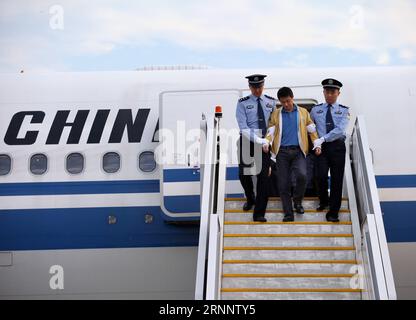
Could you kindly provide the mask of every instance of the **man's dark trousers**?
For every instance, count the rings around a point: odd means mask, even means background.
[[[341,207],[342,199],[343,180],[344,178],[346,155],[346,148],[345,143],[342,139],[336,141],[322,144],[322,155],[317,159],[319,187],[319,196],[321,205],[328,205],[329,203],[330,208],[329,212],[334,216],[337,216]],[[330,171],[331,176],[330,199],[328,196],[328,171]]]
[[[243,147],[249,146],[250,150],[249,149],[249,154],[252,158],[254,155],[254,143],[248,140],[248,139],[241,135],[238,143],[239,145],[239,179],[242,186],[244,190],[246,198],[248,203],[253,204],[255,201],[254,187],[252,177],[251,175],[245,175],[245,170],[249,170],[252,166],[252,164],[244,162],[243,152]]]
[[[293,196],[293,202],[296,204],[301,205],[304,197],[307,181],[307,163],[306,158],[300,147],[292,146],[290,147],[281,147],[277,156],[276,161],[278,178],[278,187],[282,203],[285,216],[293,216],[293,205],[291,200],[292,172],[295,174],[296,184]]]
[[[254,143],[250,141],[250,152],[251,156],[254,156],[254,152],[262,152],[261,161],[261,172],[257,176],[257,183],[256,192],[254,213],[253,218],[264,217],[266,212],[268,202],[269,194],[269,169],[271,165],[270,153],[267,154],[262,151],[261,147],[254,149]],[[244,164],[241,152],[242,148],[242,141],[240,138],[240,153],[239,178],[245,192],[248,201],[254,200],[253,184],[252,180],[252,176],[244,174],[245,169],[249,169],[251,165]],[[259,153],[253,159],[260,160]]]
[[[271,166],[271,157],[270,153],[266,153],[262,152],[262,165],[260,174],[257,175],[256,201],[253,218],[254,219],[261,217],[265,217],[269,196],[269,170]]]

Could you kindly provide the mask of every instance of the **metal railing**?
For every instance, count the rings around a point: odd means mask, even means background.
[[[365,298],[373,300],[393,300],[397,299],[395,286],[385,231],[380,203],[373,166],[373,159],[370,147],[368,141],[364,116],[358,116],[356,120],[352,134],[349,140],[349,149],[347,155],[351,165],[347,161],[346,170],[346,180],[348,196],[352,215],[353,229],[358,259],[361,263],[363,282]]]
[[[345,184],[344,193],[349,199],[355,246],[359,263],[357,272],[358,278],[355,289],[363,289],[363,299],[376,300],[393,300],[397,299],[395,286],[388,247],[373,166],[373,160],[368,141],[364,117],[358,116],[352,134],[348,139],[346,144],[350,146],[347,150],[347,162],[345,170]],[[206,135],[206,139],[201,139],[201,148],[205,157],[205,165],[201,167],[202,177],[201,183],[202,189],[200,238],[199,247],[195,299],[200,300],[216,300],[220,298],[222,249],[223,245],[224,207],[226,166],[219,129],[220,119],[215,117],[213,129],[209,130],[206,120],[201,123],[201,127]]]
[[[215,117],[213,121],[213,128],[210,129],[209,124],[203,115],[201,126],[202,134],[207,138],[201,137],[201,147],[204,163],[201,167],[201,184],[202,188],[201,201],[201,213],[197,271],[195,297],[196,300],[218,300],[220,292],[221,271],[222,249],[222,235],[224,216],[225,183],[226,177],[226,162],[221,148],[222,142],[220,138],[220,117]]]

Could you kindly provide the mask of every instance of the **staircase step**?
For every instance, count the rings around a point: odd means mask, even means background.
[[[357,275],[350,273],[348,274],[223,274],[223,278],[233,279],[237,278],[252,279],[254,278],[259,279],[266,279],[287,278],[291,279],[300,278],[312,279],[331,278],[337,279],[342,278],[348,278],[350,279]]]
[[[241,209],[225,209],[224,212],[227,213],[249,213],[253,214],[254,212],[254,210],[244,211]],[[283,210],[279,209],[268,209],[267,208],[266,213],[283,213]],[[311,210],[305,209],[305,213],[325,213],[320,211],[315,210]],[[347,209],[343,209],[338,212],[340,213],[351,213],[351,211]]]
[[[306,251],[292,250],[224,250],[223,260],[293,260],[354,260],[356,256],[355,250],[345,251],[337,250],[327,251],[310,250]]]
[[[253,260],[223,260],[223,264],[353,264],[353,265],[357,264],[357,260],[264,260],[257,259]]]
[[[237,277],[223,277],[222,282],[222,287],[226,289],[238,289],[251,288],[255,289],[259,288],[276,289],[324,289],[328,288],[337,289],[341,289],[350,288],[351,286],[352,276],[324,277],[319,278],[313,277],[270,277],[266,278],[262,277]]]
[[[226,274],[298,274],[345,274],[354,273],[356,269],[356,261],[351,261],[348,263],[339,263],[334,261],[334,263],[307,263],[309,262],[301,263],[267,263],[267,264],[259,262],[255,263],[227,263],[223,264],[223,273]]]
[[[310,246],[317,247],[330,246],[341,247],[354,245],[354,239],[350,236],[340,236],[336,237],[333,233],[330,237],[312,237],[312,235],[301,236],[297,235],[277,235],[276,237],[272,237],[272,235],[260,236],[262,235],[253,235],[250,237],[244,235],[224,236],[224,247],[242,247],[246,246],[261,247],[301,247]]]
[[[223,274],[221,295],[222,299],[233,300],[358,300],[362,299],[362,290],[352,290],[350,284],[354,279],[357,264],[348,199],[343,199],[342,207],[339,216],[341,222],[335,224],[326,222],[326,212],[318,212],[319,200],[315,198],[305,198],[303,205],[306,211],[304,215],[295,214],[295,222],[289,223],[282,223],[284,215],[280,198],[270,198],[266,214],[267,223],[252,222],[253,211],[245,212],[241,209],[246,199],[225,199],[224,246],[222,270]]]
[[[227,234],[279,234],[277,235],[284,234],[348,234],[352,232],[352,225],[330,224],[320,224],[316,225],[300,224],[255,224],[251,225],[224,225],[224,233]]]
[[[223,224],[228,225],[235,225],[254,226],[277,225],[281,225],[286,226],[290,225],[303,226],[338,226],[336,225],[352,226],[352,222],[340,222],[336,223],[328,222],[322,222],[310,221],[312,222],[305,221],[283,222],[278,221],[276,222],[266,222],[266,223],[250,221],[246,222],[234,221],[227,221]]]
[[[246,199],[242,197],[238,197],[234,198],[227,197],[226,196],[225,201],[230,202],[238,201],[241,202],[245,202],[246,200]],[[304,200],[302,201],[319,201],[319,197],[304,197]],[[269,201],[280,201],[280,197],[269,197]],[[348,201],[348,198],[344,197],[343,196],[342,201]]]
[[[319,212],[315,211],[313,212],[308,212],[303,215],[295,214],[295,222],[326,222],[326,212]],[[253,212],[243,212],[239,211],[237,212],[231,212],[225,213],[225,222],[253,222]],[[275,212],[270,212],[266,214],[266,219],[270,222],[282,222],[284,215],[283,211],[279,213]],[[351,222],[351,213],[340,213],[339,218],[341,222]]]
[[[236,199],[229,198],[225,199],[225,208],[226,210],[231,209],[237,209],[241,210],[243,206],[246,201],[246,199],[240,198]],[[305,209],[310,209],[315,210],[318,206],[319,208],[319,199],[315,198],[304,198],[306,199],[302,203]],[[268,209],[282,209],[282,204],[280,198],[270,198],[268,204]],[[347,209],[349,208],[349,204],[347,199],[343,199],[341,206],[341,209]]]
[[[346,290],[343,292],[334,290],[330,292],[289,292],[280,290],[280,292],[223,292],[221,295],[222,300],[289,300],[362,300],[362,293],[358,291],[351,292]]]

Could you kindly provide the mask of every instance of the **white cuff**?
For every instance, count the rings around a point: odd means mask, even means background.
[[[261,137],[256,137],[256,139],[255,143],[257,144],[264,145],[268,145],[269,143],[270,142],[266,139],[260,138]]]
[[[270,145],[270,143],[267,139],[263,139],[263,144],[262,142],[263,147],[265,145]]]
[[[314,146],[313,150],[318,149],[316,148],[321,148],[321,147],[324,142],[324,138],[321,138],[314,141]]]
[[[274,127],[270,127],[267,132],[267,135],[269,135],[273,137],[275,133],[276,128],[273,126]]]
[[[316,132],[316,125],[314,124],[312,124],[308,126],[307,125],[307,129],[308,133],[309,133],[311,134]]]

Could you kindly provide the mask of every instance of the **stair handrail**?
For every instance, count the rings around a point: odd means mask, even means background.
[[[208,252],[209,219],[210,217],[209,213],[212,209],[212,180],[213,170],[212,165],[208,165],[212,162],[213,157],[214,143],[214,130],[209,128],[209,124],[204,114],[202,115],[201,126],[201,173],[201,211],[199,240],[197,266],[195,296],[196,300],[205,300],[206,282],[206,276]]]
[[[358,115],[349,142],[350,149],[349,153],[351,164],[346,173],[351,172],[354,186],[354,198],[356,202],[355,206],[357,211],[360,225],[361,237],[361,241],[362,265],[364,269],[364,276],[367,281],[370,299],[383,300],[396,300],[397,296],[385,230],[376,181],[374,171],[373,163],[369,145],[365,120],[364,116]]]
[[[201,124],[202,134],[206,136],[206,140],[201,138],[201,144],[202,153],[205,154],[205,161],[201,168],[201,183],[202,187],[201,200],[201,208],[200,231],[198,253],[197,271],[195,297],[196,300],[218,300],[220,279],[220,266],[222,247],[222,227],[224,212],[225,180],[226,168],[226,163],[221,152],[220,123],[221,116],[218,113],[213,120],[213,128],[209,129],[209,122],[204,122],[204,116]]]
[[[219,300],[221,287],[222,273],[223,247],[224,214],[225,206],[225,191],[226,179],[227,157],[224,146],[225,141],[222,138],[219,130],[216,136],[217,141],[214,189],[214,209],[211,214],[210,220],[209,239],[208,262],[207,288],[206,297],[207,300]]]

